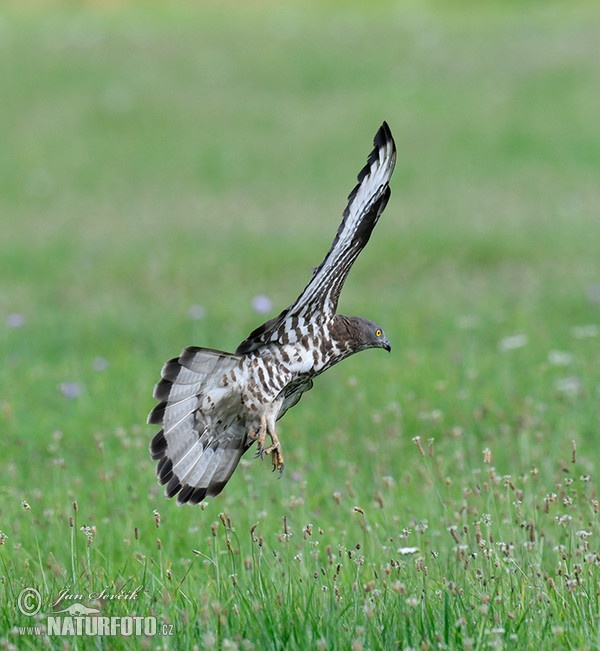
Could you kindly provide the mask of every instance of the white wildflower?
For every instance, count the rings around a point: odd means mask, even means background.
[[[514,335],[508,336],[501,339],[498,345],[499,351],[504,352],[516,349],[523,347],[528,343],[528,337],[524,334],[516,334]]]

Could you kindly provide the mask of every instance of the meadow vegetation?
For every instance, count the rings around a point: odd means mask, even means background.
[[[177,3],[6,3],[0,15],[0,214],[0,426],[0,647],[75,649],[591,649],[600,646],[599,406],[600,388],[600,131],[600,16],[592,2],[405,2]],[[155,429],[144,424],[162,363],[188,344],[232,350],[253,328],[293,301],[330,245],[354,179],[384,118],[392,127],[399,153],[389,206],[346,283],[339,310],[381,322],[394,350],[361,353],[328,372],[279,425],[287,466],[282,478],[249,453],[222,495],[193,509],[163,499],[147,449]],[[161,636],[68,637],[46,634],[47,615],[77,601],[108,616],[156,617]],[[40,591],[42,609],[30,618],[19,609],[19,593],[28,587]],[[251,305],[257,295],[268,296],[273,309],[259,314]]]

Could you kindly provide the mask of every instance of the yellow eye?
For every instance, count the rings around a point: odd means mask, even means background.
[[[376,337],[380,337],[382,334],[382,333],[381,329],[377,329],[375,333]]]

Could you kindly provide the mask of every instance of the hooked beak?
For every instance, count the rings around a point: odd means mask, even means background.
[[[385,339],[382,339],[381,344],[382,347],[389,352],[391,352],[392,346],[391,348],[391,344],[387,338],[383,338]]]

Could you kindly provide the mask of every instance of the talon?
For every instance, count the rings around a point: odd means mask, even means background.
[[[256,441],[257,445],[256,458],[260,457],[261,459],[267,454],[271,454],[272,458],[273,471],[278,470],[282,474],[284,465],[283,456],[280,443],[274,428],[274,423],[267,422],[267,419],[263,413],[260,420],[260,426],[258,430],[249,432],[248,436],[251,441]],[[265,446],[265,441],[267,433],[271,440],[271,445],[268,447]]]
[[[257,442],[257,450],[256,457],[260,456],[262,458],[264,454],[264,444],[266,436],[267,431],[267,427],[266,422],[263,415],[261,418],[260,426],[258,431],[253,431],[248,434],[250,439]]]
[[[278,441],[265,450],[265,454],[271,454],[272,457],[273,471],[279,470],[280,476],[283,471],[284,465],[284,460],[279,441]]]
[[[275,471],[277,468],[277,451],[275,450],[274,449],[271,453],[272,460],[271,458],[272,466],[273,466],[272,471]]]
[[[259,441],[257,443],[257,449],[255,457],[258,458],[263,459],[266,454],[270,453],[270,448],[265,447],[263,442]]]

